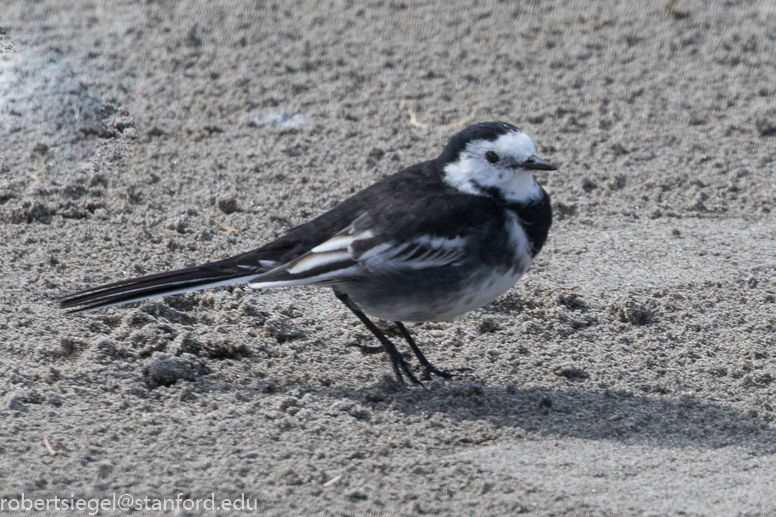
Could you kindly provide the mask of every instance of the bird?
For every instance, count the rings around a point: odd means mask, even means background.
[[[341,202],[332,209],[292,229],[276,239],[246,253],[203,265],[123,280],[78,292],[61,300],[60,306],[74,313],[241,282],[254,289],[315,285],[332,288],[335,296],[371,331],[380,346],[355,345],[365,354],[386,352],[399,384],[405,384],[404,374],[412,384],[422,385],[395,345],[368,316],[393,322],[423,368],[421,378],[428,380],[434,375],[448,379],[456,374],[429,363],[403,322],[448,321],[486,305],[513,287],[528,269],[545,242],[552,223],[550,196],[535,179],[534,172],[557,170],[557,166],[538,157],[534,143],[526,133],[511,123],[497,121],[476,123],[451,136],[438,157],[410,166],[386,177]]]

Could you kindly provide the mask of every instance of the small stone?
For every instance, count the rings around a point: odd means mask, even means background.
[[[484,318],[478,323],[477,328],[478,332],[482,334],[488,333],[492,333],[496,332],[501,329],[500,325],[494,320],[491,318]]]
[[[264,327],[267,334],[281,343],[304,337],[304,332],[291,323],[288,319],[278,316],[273,316],[266,320]]]
[[[278,411],[284,411],[289,408],[297,406],[298,402],[297,398],[291,396],[283,398],[278,405]]]
[[[176,383],[179,379],[193,381],[198,377],[209,373],[209,370],[195,357],[189,354],[183,354],[178,357],[171,357],[164,353],[157,352],[153,356],[151,362],[144,367],[142,372],[145,383],[151,389],[161,386],[169,386]]]
[[[558,304],[565,307],[570,310],[583,311],[588,309],[588,305],[584,301],[581,296],[575,293],[570,293],[568,294],[562,294],[558,296],[557,301]]]
[[[234,197],[226,199],[223,199],[218,202],[218,207],[223,213],[228,215],[233,213],[237,211],[238,207],[237,201]]]
[[[347,498],[354,502],[363,501],[368,499],[368,496],[362,492],[358,490],[353,490],[346,495]]]
[[[49,146],[40,142],[33,147],[33,154],[44,155],[49,151]]]
[[[764,137],[771,136],[776,136],[776,120],[772,120],[764,118],[759,118],[756,122],[756,128],[760,135]]]
[[[6,396],[1,406],[14,411],[23,412],[29,412],[28,404],[38,405],[43,403],[46,401],[45,397],[35,390],[29,391],[13,392]]]
[[[654,321],[655,314],[653,308],[646,304],[631,298],[629,298],[622,302],[615,304],[610,307],[612,313],[623,323],[630,323],[634,325],[645,325]]]
[[[33,202],[27,201],[11,213],[11,223],[16,224],[25,223],[29,224],[36,222],[46,224],[50,223],[55,212],[55,210],[38,201]]]
[[[8,409],[19,412],[28,412],[29,410],[23,401],[22,397],[15,395],[13,395],[6,398],[3,405]]]
[[[580,368],[573,366],[561,366],[554,371],[555,375],[564,377],[569,380],[576,381],[583,380],[589,378],[590,376],[587,372]]]
[[[577,213],[577,209],[576,205],[572,204],[567,205],[560,202],[556,202],[553,206],[553,211],[559,221],[562,220],[573,217]]]

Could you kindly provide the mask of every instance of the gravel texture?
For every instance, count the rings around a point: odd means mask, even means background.
[[[134,497],[251,498],[262,515],[719,515],[773,515],[776,511],[776,363],[776,9],[771,1],[544,2],[276,1],[226,2],[2,0],[0,25],[0,498],[103,497],[126,492]],[[437,155],[448,136],[471,121],[500,120],[517,123],[533,137],[541,156],[561,166],[537,177],[553,197],[555,225],[533,267],[517,287],[493,303],[452,323],[409,326],[428,357],[439,366],[473,369],[466,378],[428,383],[427,389],[399,389],[383,356],[362,356],[352,344],[374,344],[366,330],[327,290],[309,288],[253,292],[236,286],[71,316],[56,307],[59,296],[100,283],[215,260],[254,248],[394,171]]]

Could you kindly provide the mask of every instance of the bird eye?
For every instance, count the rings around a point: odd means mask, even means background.
[[[496,163],[498,162],[500,158],[499,158],[498,154],[493,151],[488,151],[485,153],[485,157],[489,163]]]

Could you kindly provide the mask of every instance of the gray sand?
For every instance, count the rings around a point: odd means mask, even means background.
[[[125,493],[137,498],[250,498],[264,515],[464,514],[473,515],[773,515],[776,510],[776,381],[776,223],[776,10],[772,1],[691,2],[457,2],[455,7],[394,1],[356,2],[89,2],[1,0],[0,46],[0,498],[105,497]],[[466,379],[430,382],[426,389],[397,389],[383,356],[362,356],[350,343],[374,344],[364,328],[327,290],[308,288],[255,292],[237,286],[68,317],[56,305],[61,295],[96,284],[222,258],[256,247],[402,167],[436,156],[449,135],[468,122],[497,119],[517,123],[532,136],[542,156],[561,168],[537,177],[553,197],[556,221],[544,250],[519,286],[492,304],[451,323],[410,326],[428,357],[439,366],[473,368]]]

